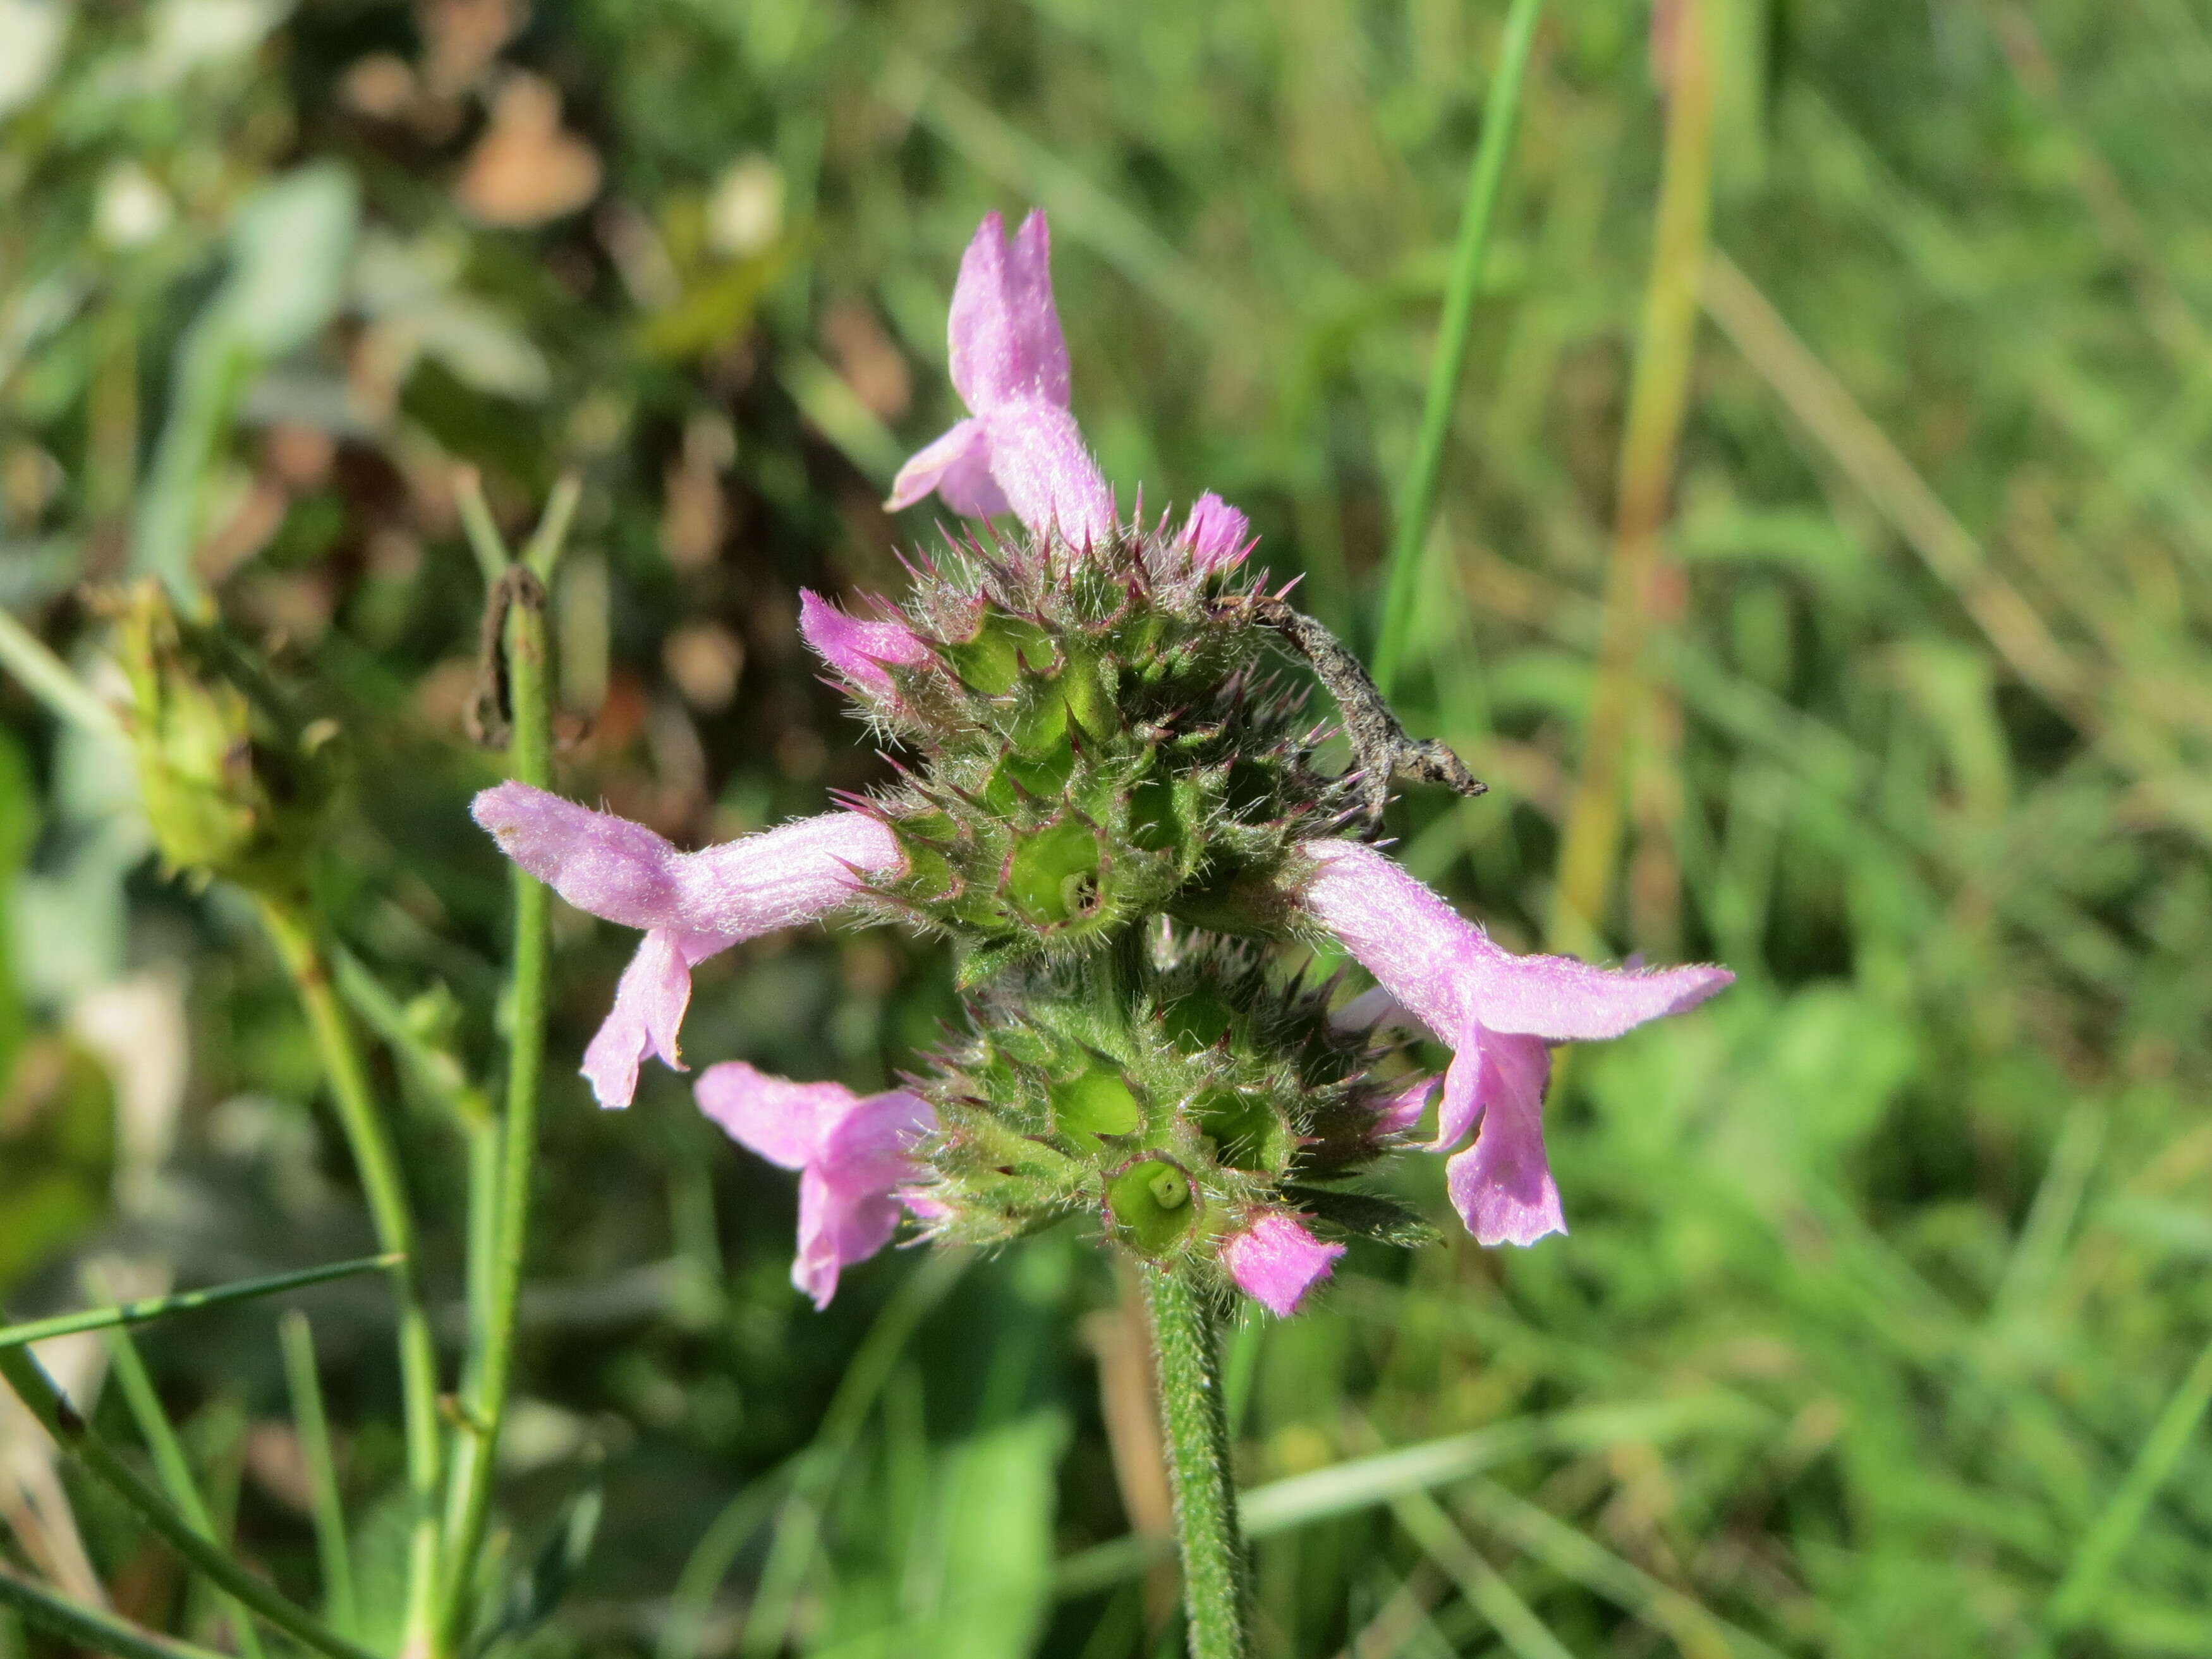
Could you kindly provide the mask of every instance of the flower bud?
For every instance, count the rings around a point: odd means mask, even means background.
[[[130,726],[145,810],[167,869],[230,879],[258,892],[286,894],[304,886],[337,783],[332,720],[304,718],[254,659],[216,627],[179,617],[161,585],[148,580],[132,589],[123,602],[120,632],[123,664],[133,693]]]

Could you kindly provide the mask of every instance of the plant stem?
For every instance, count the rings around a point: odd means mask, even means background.
[[[1658,730],[1679,721],[1671,695],[1646,681],[1643,653],[1653,620],[1664,626],[1681,614],[1680,581],[1662,557],[1662,539],[1675,459],[1691,392],[1701,273],[1706,262],[1711,201],[1713,99],[1708,0],[1686,0],[1678,7],[1667,71],[1666,125],[1655,241],[1619,462],[1615,538],[1606,587],[1600,659],[1587,724],[1580,779],[1564,830],[1549,935],[1553,946],[1583,954],[1597,951],[1622,839],[1626,752],[1632,726],[1639,716]]]
[[[1504,26],[1500,57],[1486,102],[1484,126],[1470,173],[1414,459],[1401,501],[1373,669],[1377,687],[1386,695],[1392,691],[1416,608],[1428,535],[1434,518],[1443,454],[1470,338],[1472,318],[1495,207],[1511,146],[1520,98],[1543,0],[1515,0]]]
[[[330,1659],[374,1659],[368,1650],[336,1634],[237,1563],[228,1553],[207,1539],[73,1408],[27,1349],[0,1351],[0,1375],[64,1452],[115,1494],[181,1558],[256,1616]]]
[[[1172,1271],[1148,1262],[1141,1267],[1152,1323],[1162,1418],[1182,1566],[1191,1659],[1245,1659],[1248,1650],[1244,1621],[1245,1573],[1230,1461],[1230,1445],[1214,1331],[1201,1297],[1187,1280]]]
[[[198,1488],[182,1445],[167,1416],[152,1379],[127,1330],[119,1327],[108,1330],[105,1338],[112,1370],[155,1462],[161,1483],[177,1510],[201,1536],[217,1547],[227,1547]],[[264,1650],[247,1611],[233,1598],[223,1598],[236,1624],[236,1636],[241,1659],[264,1659]]]
[[[415,1226],[393,1147],[371,1092],[353,1032],[332,985],[328,957],[315,927],[300,908],[264,895],[259,903],[264,927],[293,981],[310,1022],[381,1245],[404,1258],[393,1266],[411,1524],[404,1652],[422,1652],[437,1598],[440,1534],[437,1500],[443,1457],[436,1354],[413,1258]]]
[[[325,1616],[341,1633],[351,1636],[360,1630],[348,1530],[339,1488],[311,1326],[306,1316],[295,1309],[287,1311],[280,1323],[280,1338],[295,1425],[311,1494],[312,1513],[323,1584]]]
[[[121,1659],[226,1659],[216,1651],[158,1635],[104,1612],[70,1601],[0,1561],[0,1607],[18,1612],[29,1625],[59,1638],[74,1647],[117,1656]]]
[[[471,1339],[461,1435],[447,1497],[446,1596],[438,1623],[438,1651],[455,1650],[471,1617],[476,1563],[489,1524],[492,1472],[512,1382],[514,1349],[536,1161],[548,982],[550,898],[546,887],[517,866],[506,1104],[496,1153],[496,1185],[491,1181],[490,1151],[472,1137],[471,1190],[473,1208],[495,1200],[494,1224],[471,1214]],[[503,647],[512,723],[508,762],[510,776],[542,789],[551,781],[551,715],[545,592],[578,499],[578,482],[568,477],[557,485],[520,564],[528,575],[507,608]],[[479,492],[465,481],[461,496],[464,516],[481,558],[500,543]],[[489,1261],[477,1259],[488,1243]]]

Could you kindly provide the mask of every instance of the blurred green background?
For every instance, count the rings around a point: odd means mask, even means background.
[[[1311,1311],[1282,1324],[1248,1313],[1230,1342],[1267,1656],[2212,1654],[2212,7],[2205,0],[1665,0],[1661,35],[1698,6],[1714,126],[1685,423],[1619,764],[1626,830],[1600,924],[1607,951],[1723,960],[1741,976],[1696,1015],[1575,1056],[1550,1111],[1572,1236],[1528,1252],[1358,1247]],[[1079,416],[1121,490],[1158,508],[1216,488],[1326,622],[1370,639],[1503,0],[0,0],[0,602],[100,684],[105,628],[86,588],[153,569],[214,597],[339,714],[357,787],[325,872],[340,930],[419,1038],[496,1071],[505,872],[464,815],[493,774],[462,735],[482,593],[452,507],[453,469],[483,468],[495,507],[525,529],[556,473],[586,480],[555,601],[568,793],[640,817],[688,845],[817,809],[884,775],[799,644],[795,591],[898,591],[902,547],[927,546],[933,514],[878,506],[892,470],[955,414],[942,325],[953,271],[980,215],[1050,211]],[[525,1559],[603,1492],[592,1551],[534,1650],[549,1654],[1149,1655],[1176,1639],[1139,1557],[1085,1553],[1159,1521],[1130,1324],[1091,1240],[1054,1235],[988,1261],[891,1253],[817,1316],[787,1281],[792,1183],[726,1144],[650,1068],[638,1107],[599,1115],[572,1072],[633,937],[563,909],[534,1285],[501,1504]],[[361,1253],[368,1226],[289,990],[240,899],[163,881],[118,760],[0,684],[0,1295],[13,1316],[76,1304],[88,1261],[149,1282],[206,1283]],[[1528,83],[1400,704],[1493,783],[1475,802],[1417,794],[1392,817],[1413,868],[1527,947],[1545,937],[1563,828],[1590,774],[1618,450],[1651,270],[1665,113],[1646,6],[1591,0],[1551,9]],[[746,946],[702,969],[688,1051],[879,1087],[955,1017],[947,965],[885,932],[813,932]],[[243,1547],[287,1585],[314,1581],[297,1446],[264,1304],[173,1322],[145,1347]],[[0,1547],[149,1622],[205,1632],[172,1565],[94,1493],[58,1483],[16,1421],[0,1419]],[[401,1451],[377,1287],[300,1297],[327,1365],[366,1597],[392,1594]],[[458,1296],[463,1172],[452,1123],[386,1052],[380,1078],[429,1231],[441,1297]],[[1369,1458],[1484,1431],[1434,1454],[1430,1494],[1389,1498]],[[1439,1159],[1401,1161],[1395,1182],[1446,1221]]]

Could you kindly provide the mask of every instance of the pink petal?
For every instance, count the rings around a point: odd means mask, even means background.
[[[793,1285],[811,1297],[817,1310],[826,1308],[836,1289],[842,1267],[871,1257],[892,1238],[903,1210],[898,1201],[888,1194],[848,1194],[836,1188],[820,1171],[809,1167],[801,1176],[797,1250],[792,1269]]]
[[[892,512],[914,505],[935,489],[951,510],[963,516],[989,517],[1012,510],[989,470],[990,452],[982,422],[971,418],[958,422],[907,461],[899,471],[884,507]]]
[[[678,860],[678,908],[690,930],[716,934],[730,943],[816,919],[852,900],[866,875],[893,874],[904,867],[904,857],[889,826],[866,813],[846,811],[823,814],[683,855]]]
[[[629,926],[646,928],[678,925],[675,869],[680,855],[672,845],[647,828],[615,815],[592,811],[526,784],[509,781],[480,792],[471,804],[471,814],[512,859],[580,909]]]
[[[890,1091],[860,1098],[830,1129],[814,1162],[835,1188],[852,1194],[889,1193],[915,1180],[922,1173],[910,1155],[915,1142],[935,1126],[934,1112],[926,1101],[904,1091]]]
[[[738,1142],[781,1168],[797,1170],[814,1164],[842,1121],[854,1109],[859,1099],[852,1091],[836,1082],[800,1083],[763,1072],[742,1061],[723,1061],[706,1069],[695,1085],[695,1097],[702,1112]]]
[[[1080,550],[1112,539],[1118,520],[1111,489],[1085,447],[1074,418],[1064,407],[1037,398],[1021,398],[998,404],[982,416],[989,445],[991,472],[1014,514],[1039,537],[1054,530],[1073,547]]]
[[[1540,1038],[1483,1033],[1479,1044],[1482,1057],[1482,1127],[1474,1145],[1447,1162],[1447,1183],[1455,1206],[1479,1243],[1530,1245],[1551,1233],[1565,1231],[1559,1191],[1550,1170],[1542,1134],[1541,1100],[1550,1066],[1548,1048]]]
[[[920,639],[900,623],[861,621],[852,617],[809,590],[801,589],[800,631],[811,648],[847,679],[878,692],[889,692],[892,684],[882,665],[915,666],[927,660],[929,653]]]
[[[1042,212],[1031,212],[1009,247],[1005,244],[1003,221],[994,211],[986,216],[964,254],[952,298],[948,323],[951,378],[969,409],[981,416],[1014,398],[1036,398],[1065,408],[1069,401],[1069,362],[1049,279],[1049,232]]]
[[[1206,492],[1194,503],[1178,540],[1190,550],[1193,567],[1201,572],[1233,567],[1249,554],[1252,542],[1248,517],[1212,492]]]
[[[1220,1248],[1223,1264],[1238,1286],[1279,1317],[1290,1317],[1311,1286],[1331,1273],[1334,1261],[1346,1253],[1345,1245],[1322,1243],[1291,1216],[1272,1212],[1261,1217],[1249,1230],[1230,1237]]]
[[[1305,842],[1313,867],[1302,895],[1306,907],[1430,1031],[1448,1041],[1471,1020],[1496,1030],[1565,1040],[1615,1036],[1651,1018],[1687,1009],[1733,981],[1729,970],[1707,965],[1636,972],[1600,969],[1559,957],[1514,957],[1384,854],[1358,842]]]
[[[656,928],[647,933],[619,982],[612,1006],[586,1050],[581,1071],[603,1109],[626,1109],[633,1101],[642,1060],[650,1052],[672,1068],[681,1070],[678,1036],[691,991],[690,968],[724,947],[726,941]]]

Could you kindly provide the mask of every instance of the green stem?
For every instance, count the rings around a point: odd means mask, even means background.
[[[537,1153],[550,955],[548,889],[518,866],[514,872],[515,911],[506,1106],[496,1152],[496,1188],[492,1184],[489,1147],[471,1145],[471,1205],[495,1200],[495,1223],[486,1228],[480,1214],[471,1216],[472,1255],[488,1243],[490,1261],[471,1260],[471,1328],[464,1418],[447,1509],[447,1545],[445,1600],[439,1620],[439,1652],[456,1650],[472,1617],[475,1569],[489,1523],[493,1468],[512,1383],[514,1351]],[[504,646],[512,725],[509,775],[541,789],[551,787],[551,716],[545,591],[579,496],[578,482],[568,477],[556,488],[521,563],[532,580],[507,606]],[[499,540],[479,492],[465,485],[460,497],[465,518],[481,558]]]
[[[381,1246],[404,1257],[392,1267],[411,1519],[404,1651],[411,1655],[425,1650],[437,1597],[440,1534],[437,1500],[443,1456],[438,1403],[439,1386],[434,1344],[414,1262],[414,1223],[393,1146],[371,1092],[358,1047],[332,984],[328,956],[314,926],[298,908],[264,896],[260,906],[264,925],[296,988],[307,1015]]]
[[[1161,1412],[1182,1566],[1191,1659],[1245,1659],[1248,1650],[1244,1624],[1245,1578],[1243,1556],[1231,1469],[1230,1444],[1214,1330],[1202,1298],[1187,1279],[1169,1269],[1147,1262],[1141,1267],[1152,1328]]]
[[[311,1495],[313,1519],[324,1590],[324,1616],[343,1633],[351,1635],[360,1629],[352,1570],[350,1544],[338,1483],[311,1327],[306,1316],[296,1310],[287,1310],[280,1324],[280,1338],[295,1421]]]
[[[225,1659],[216,1651],[158,1635],[106,1613],[72,1602],[27,1578],[4,1563],[0,1563],[0,1608],[13,1609],[31,1625],[74,1646],[115,1656],[119,1659]]]
[[[162,1485],[177,1510],[202,1537],[221,1547],[225,1545],[193,1479],[189,1461],[162,1406],[152,1378],[126,1329],[118,1327],[105,1335],[112,1368],[153,1459]],[[233,1599],[225,1598],[237,1625],[237,1638],[241,1659],[263,1659],[264,1650],[246,1609]]]
[[[65,1454],[112,1492],[188,1564],[263,1621],[331,1659],[374,1659],[368,1651],[332,1632],[240,1565],[228,1553],[206,1538],[73,1408],[27,1349],[0,1351],[0,1375]]]
[[[1521,94],[1543,0],[1515,0],[1504,26],[1500,57],[1487,95],[1483,131],[1471,168],[1414,460],[1407,478],[1390,557],[1390,575],[1374,659],[1374,677],[1385,696],[1393,690],[1419,598],[1424,556],[1436,508],[1443,454],[1469,343],[1472,318],[1496,204],[1510,149]]]

